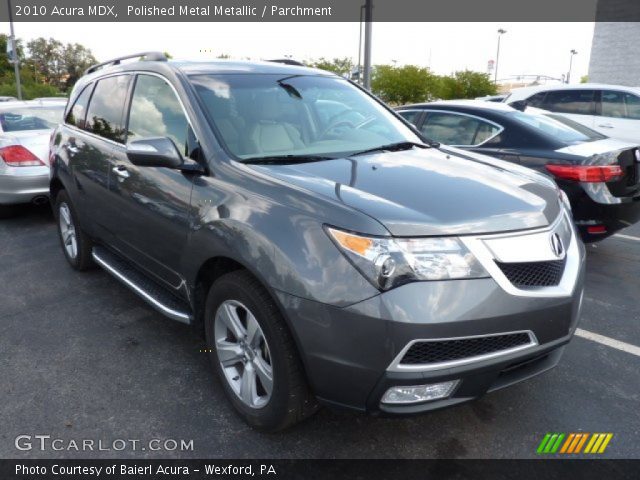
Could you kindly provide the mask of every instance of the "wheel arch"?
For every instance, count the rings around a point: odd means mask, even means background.
[[[217,279],[228,273],[239,270],[245,270],[258,281],[267,292],[284,320],[290,334],[294,341],[295,347],[304,370],[305,376],[307,379],[307,360],[301,348],[300,341],[292,324],[277,296],[264,280],[258,273],[243,262],[229,256],[219,255],[220,256],[211,257],[204,261],[198,270],[192,291],[192,299],[194,314],[193,327],[199,337],[204,338],[204,313],[207,294],[211,286]]]

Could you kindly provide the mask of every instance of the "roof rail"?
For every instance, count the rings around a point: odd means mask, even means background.
[[[164,53],[155,51],[148,52],[143,52],[124,56],[109,60],[92,66],[85,70],[84,74],[86,75],[94,72],[106,66],[119,65],[121,61],[134,58],[138,58],[143,59],[149,61],[167,61],[167,58]]]
[[[278,63],[295,66],[307,66],[301,62],[295,60],[289,59],[272,59],[270,60],[266,60],[269,62]]]

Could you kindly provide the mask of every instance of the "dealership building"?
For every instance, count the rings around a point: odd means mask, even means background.
[[[597,22],[594,29],[589,70],[589,83],[601,83],[640,87],[640,22]]]

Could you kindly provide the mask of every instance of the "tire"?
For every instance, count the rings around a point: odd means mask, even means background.
[[[82,230],[80,226],[75,208],[71,202],[66,191],[62,190],[56,196],[54,208],[54,216],[57,222],[58,232],[63,252],[68,262],[74,270],[83,271],[91,268],[95,266],[92,259],[92,243],[90,239]]]
[[[210,359],[222,382],[226,395],[242,418],[251,426],[262,431],[273,432],[285,429],[313,414],[318,408],[315,398],[310,392],[294,342],[286,324],[272,298],[263,286],[247,271],[239,270],[224,275],[215,281],[208,292],[205,307],[205,330]],[[235,320],[239,320],[246,336],[244,346],[240,346],[241,328],[238,332]],[[271,387],[269,392],[268,371],[270,366],[271,378]],[[224,357],[227,366],[223,368],[221,361]],[[254,385],[247,390],[246,385]],[[236,327],[229,327],[231,322]]]

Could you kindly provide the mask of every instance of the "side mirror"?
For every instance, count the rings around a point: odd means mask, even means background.
[[[165,167],[175,169],[181,167],[184,161],[182,156],[171,139],[167,137],[154,137],[152,138],[145,138],[131,141],[127,146],[127,156],[131,163],[138,166],[155,167]]]

